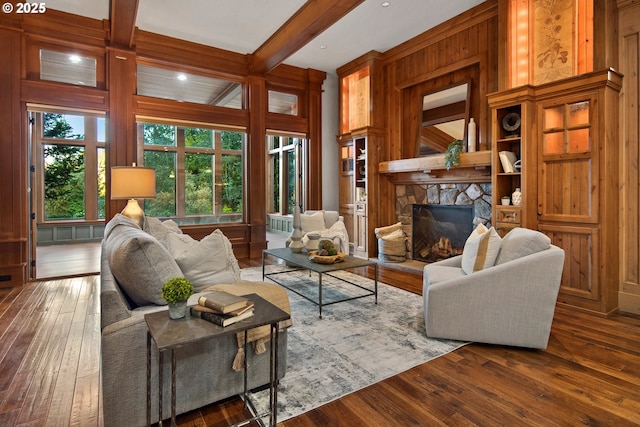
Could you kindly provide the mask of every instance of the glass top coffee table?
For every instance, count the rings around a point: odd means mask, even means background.
[[[262,256],[262,272],[263,280],[266,277],[319,306],[319,317],[322,318],[322,310],[323,306],[370,296],[374,296],[374,301],[377,305],[378,283],[378,268],[377,263],[369,260],[350,256],[345,256],[343,261],[332,264],[323,264],[314,262],[308,259],[308,254],[304,252],[295,253],[289,248],[263,249]],[[318,296],[317,300],[310,297],[293,288],[282,281],[274,277],[301,270],[308,270],[318,274]],[[365,291],[364,293],[327,302],[323,302],[323,275],[327,275],[342,282],[352,285]],[[374,288],[371,289],[337,276],[330,274],[337,271],[370,266],[374,266]],[[270,273],[265,273],[265,259],[267,255],[286,261],[293,268]]]

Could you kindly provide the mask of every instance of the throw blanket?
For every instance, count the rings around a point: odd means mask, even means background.
[[[315,231],[310,231],[305,234],[302,239],[302,243],[305,245],[308,240],[307,233],[314,233],[319,234],[321,239],[328,239],[333,241],[335,239],[339,239],[339,243],[340,247],[336,248],[341,252],[347,254],[349,253],[349,239],[345,224],[341,221],[337,221],[328,229],[321,230]]]
[[[243,281],[239,281],[233,284],[221,284],[210,286],[204,290],[222,290],[237,295],[257,294],[274,305],[290,314],[291,313],[288,296],[285,290],[281,287],[275,284],[262,282]],[[247,332],[247,342],[252,343],[256,354],[263,354],[266,350],[265,344],[270,340],[270,324],[252,329]],[[242,372],[244,364],[244,348],[245,344],[244,339],[245,333],[237,333],[238,350],[231,369]],[[293,325],[291,319],[279,322],[279,330],[281,331]]]

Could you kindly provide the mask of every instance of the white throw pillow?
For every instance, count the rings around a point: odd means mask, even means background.
[[[500,249],[501,243],[501,239],[494,228],[487,229],[482,223],[476,227],[467,240],[464,247],[462,257],[462,269],[466,275],[493,266]]]
[[[167,236],[168,248],[186,278],[191,281],[195,292],[200,292],[207,286],[224,283],[230,284],[234,283],[240,279],[240,273],[238,264],[233,252],[229,241],[220,230],[216,230],[199,241],[186,234],[180,234],[172,233]]]
[[[302,231],[306,233],[313,231],[320,231],[325,229],[324,215],[322,211],[317,212],[312,214],[308,214],[304,213],[300,215]]]

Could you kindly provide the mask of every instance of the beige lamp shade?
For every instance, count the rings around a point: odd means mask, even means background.
[[[136,167],[135,163],[130,167],[112,167],[111,172],[111,199],[127,199],[128,203],[121,213],[130,218],[141,228],[144,222],[144,213],[136,199],[154,198],[156,195],[155,170],[151,168]]]
[[[111,199],[117,200],[124,199],[135,199],[154,198],[156,194],[155,170],[150,168],[130,166],[124,167],[111,167]]]

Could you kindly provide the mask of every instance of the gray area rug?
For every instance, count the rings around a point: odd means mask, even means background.
[[[288,331],[288,356],[287,371],[278,388],[278,421],[283,421],[296,416],[457,349],[467,343],[427,338],[425,332],[422,297],[379,282],[378,287],[378,305],[371,296],[323,307],[323,318],[319,319],[318,306],[294,293],[289,291],[293,325]],[[317,274],[305,270],[276,276],[277,280],[284,281],[310,297],[318,297]],[[323,275],[323,301],[328,302],[340,298],[362,294],[363,290]],[[268,389],[252,395],[252,399],[259,413],[265,413],[268,408],[269,398]],[[373,290],[373,280],[347,272],[331,273]],[[262,267],[241,269],[242,279],[262,281]],[[289,269],[283,266],[267,265],[267,272]]]

